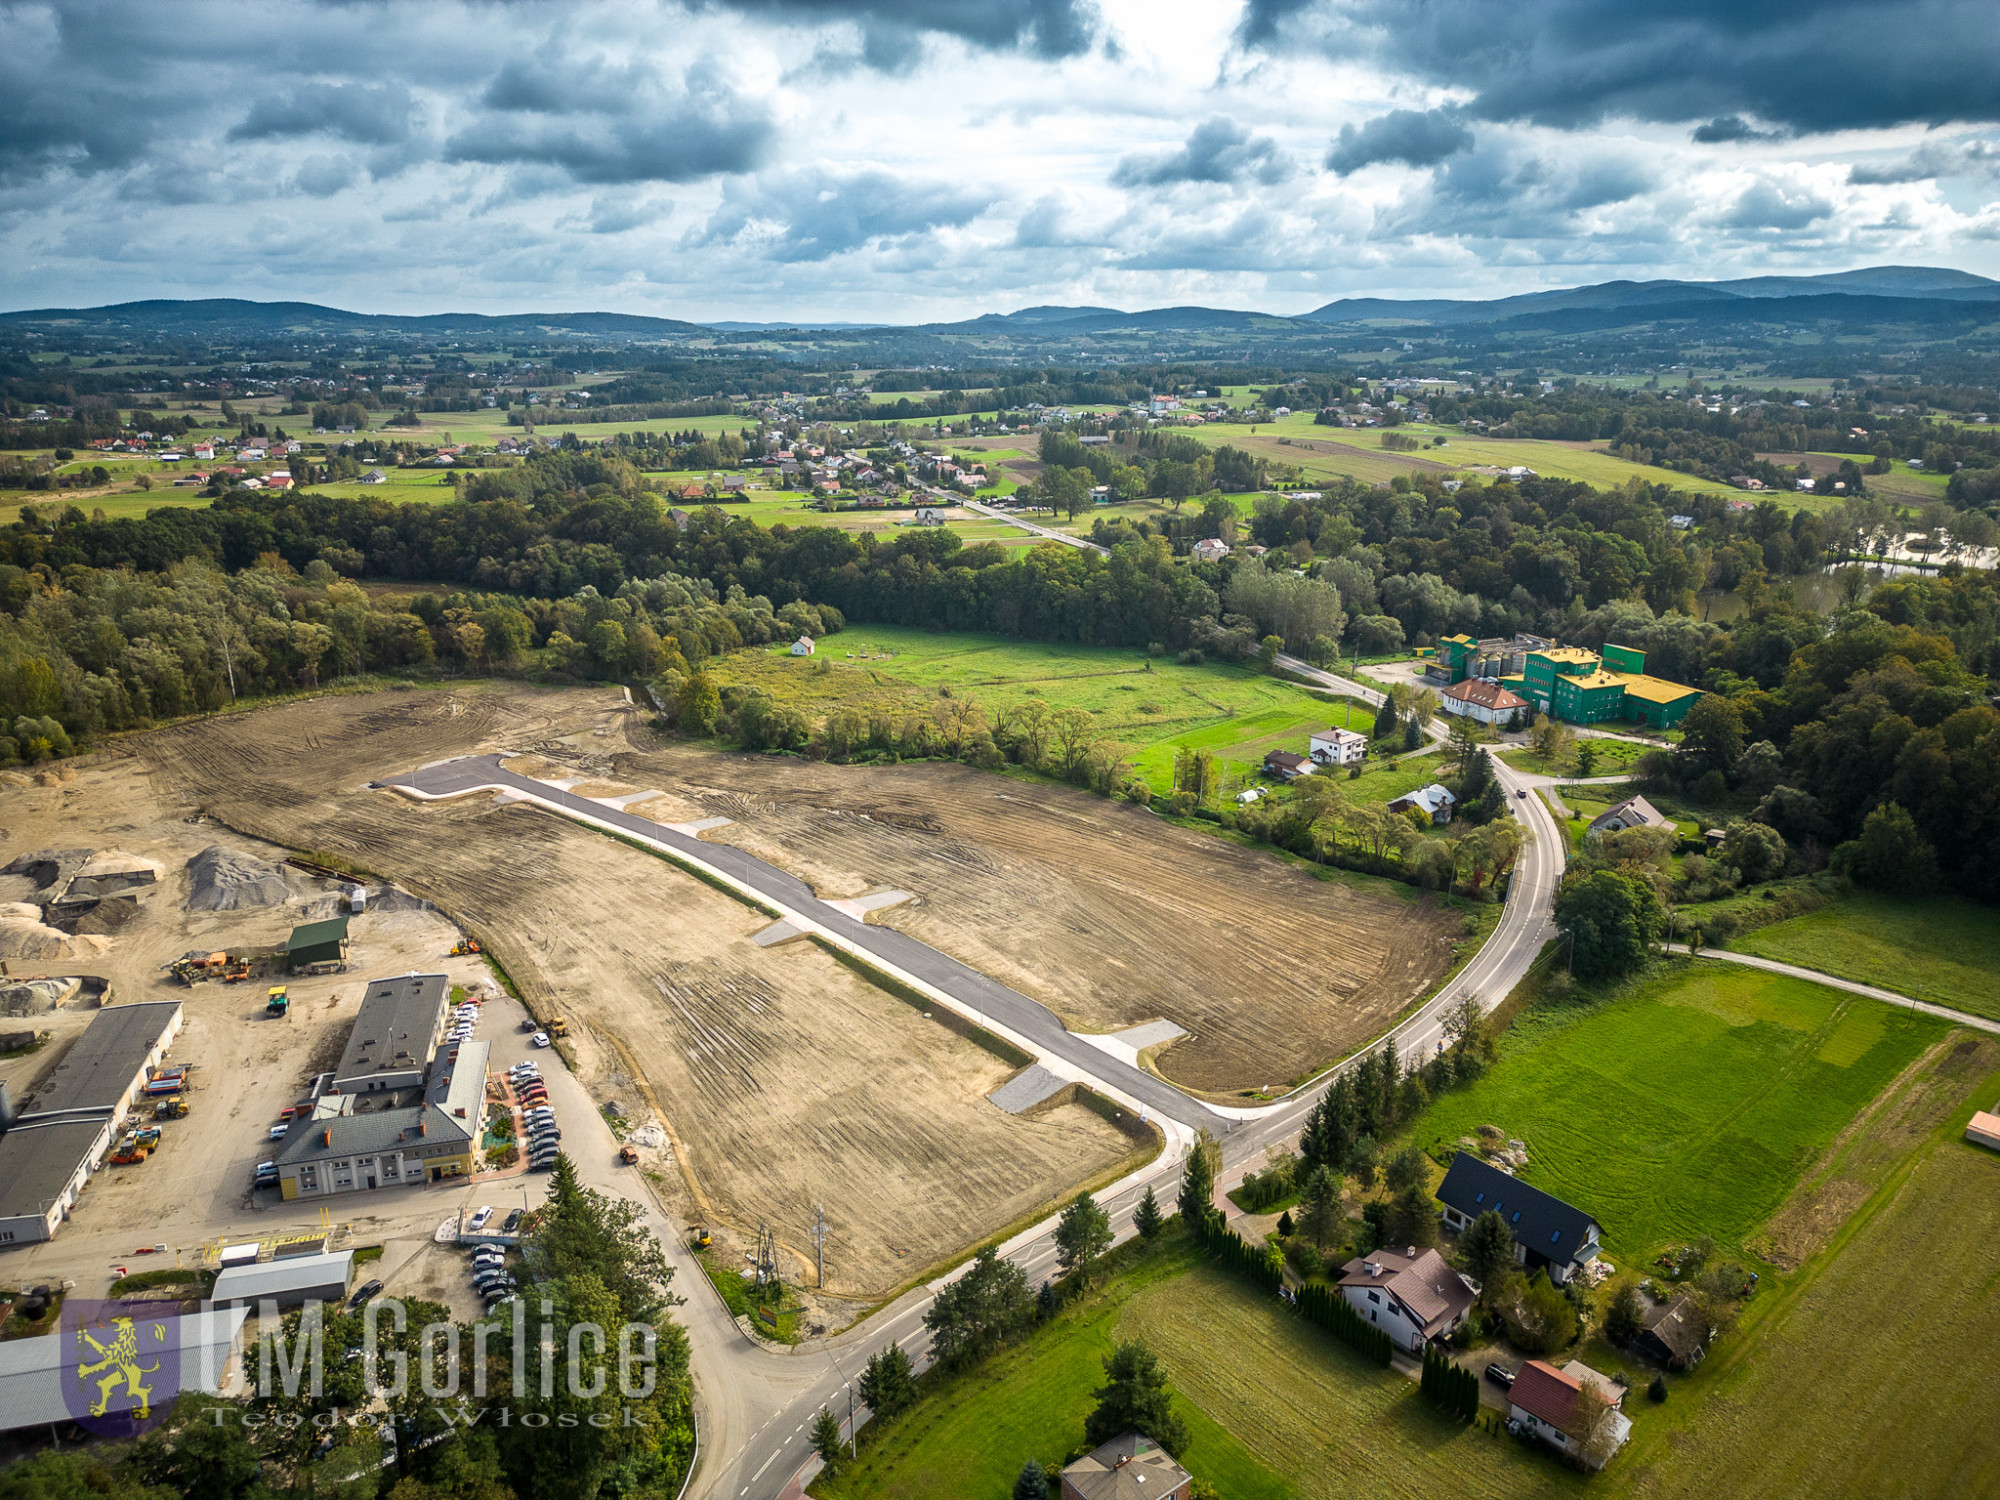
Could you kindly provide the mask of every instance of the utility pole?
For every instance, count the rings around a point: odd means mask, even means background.
[[[823,1203],[816,1202],[814,1206],[814,1218],[809,1231],[814,1243],[816,1260],[816,1286],[823,1292],[826,1286],[824,1251],[826,1237],[831,1225],[824,1212]]]

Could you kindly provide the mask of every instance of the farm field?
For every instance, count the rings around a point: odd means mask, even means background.
[[[911,892],[915,900],[877,912],[873,919],[897,928],[1042,1002],[1078,1031],[1108,1031],[1166,1017],[1190,1034],[1158,1053],[1157,1070],[1178,1085],[1207,1093],[1254,1092],[1294,1080],[1374,1037],[1451,965],[1466,918],[1400,883],[1310,868],[1076,789],[942,762],[844,766],[792,757],[745,755],[665,741],[616,755],[609,796],[654,787],[668,798],[636,807],[640,815],[678,822],[719,815],[733,821],[703,837],[743,848],[806,880],[822,898],[847,898],[888,888]]]
[[[1907,898],[1858,891],[1827,907],[1746,933],[1731,944],[1744,952],[1801,966],[2000,1020],[2000,925],[1991,908],[1949,894]]]
[[[1913,1123],[1921,1136],[1874,1160],[1837,1211],[1842,1226],[1823,1258],[1770,1308],[1705,1361],[1678,1399],[1663,1409],[1670,1422],[1642,1427],[1614,1475],[1620,1495],[1753,1495],[1785,1500],[1824,1496],[1967,1496],[2000,1493],[2000,1446],[1993,1441],[1991,1394],[2000,1375],[2000,1302],[1991,1293],[2000,1276],[2000,1158],[1957,1138],[1972,1106],[1991,1107],[2000,1082],[1990,1071],[2000,1053],[1990,1041],[1956,1043],[1955,1108],[1922,1111]]]
[[[17,521],[23,507],[50,506],[60,509],[72,505],[92,516],[101,510],[108,519],[136,519],[160,508],[202,508],[212,503],[197,491],[156,488],[151,491],[117,490],[86,492],[0,492],[0,525]]]
[[[1521,1448],[1438,1417],[1406,1379],[1371,1367],[1202,1260],[1175,1230],[1046,1328],[951,1383],[864,1445],[858,1465],[812,1487],[823,1500],[974,1500],[1006,1495],[1025,1458],[1060,1459],[1079,1443],[1106,1357],[1118,1342],[1142,1337],[1159,1356],[1193,1440],[1183,1460],[1190,1472],[1233,1500],[1338,1500],[1439,1491],[1473,1498],[1580,1494],[1583,1480]]]
[[[371,776],[481,749],[533,747],[572,777],[604,771],[638,718],[616,691],[541,691],[497,684],[322,698],[194,722],[130,741],[171,816],[200,807],[226,826],[376,872],[439,906],[483,942],[537,1014],[569,1018],[575,1067],[594,1098],[638,1101],[666,1127],[674,1148],[659,1187],[681,1218],[726,1226],[725,1254],[745,1247],[760,1218],[774,1224],[790,1285],[810,1282],[807,1229],[816,1200],[838,1226],[844,1253],[829,1263],[832,1296],[871,1301],[1046,1203],[1050,1193],[1100,1179],[1147,1148],[1080,1104],[1027,1118],[1006,1115],[985,1098],[1014,1068],[865,981],[810,943],[764,948],[747,941],[768,920],[668,863],[548,813],[476,797],[429,805],[365,787]]]
[[[1708,1233],[1724,1246],[1744,1249],[1810,1165],[1867,1103],[1948,1030],[1947,1024],[1801,980],[1702,961],[1673,965],[1604,1001],[1539,1004],[1517,1020],[1493,1069],[1477,1083],[1435,1102],[1412,1129],[1418,1145],[1447,1148],[1487,1122],[1528,1143],[1531,1161],[1525,1179],[1588,1210],[1605,1226],[1605,1246],[1616,1264],[1645,1264],[1661,1249]]]
[[[1372,728],[1372,715],[1363,705],[1332,702],[1295,684],[1222,662],[1185,667],[1169,656],[1154,658],[1137,651],[867,625],[827,638],[815,659],[793,658],[784,650],[736,652],[709,665],[720,680],[763,688],[815,718],[837,705],[899,713],[928,712],[942,688],[977,700],[989,714],[1035,701],[1055,710],[1080,707],[1094,716],[1093,734],[1125,744],[1155,791],[1171,790],[1173,747],[1183,742],[1213,751],[1238,774],[1254,772],[1269,749],[1288,748],[1304,754],[1312,730],[1349,723],[1363,732]]]

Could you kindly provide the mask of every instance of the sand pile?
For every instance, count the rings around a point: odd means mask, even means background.
[[[41,909],[28,903],[7,903],[0,906],[0,958],[44,961],[93,958],[110,949],[111,939],[97,935],[72,936],[43,923]]]
[[[0,985],[0,1016],[22,1017],[46,1014],[67,1004],[79,994],[82,988],[81,979],[74,977],[36,979]]]
[[[209,846],[188,862],[189,891],[185,906],[191,911],[224,911],[284,905],[291,899],[292,889],[283,866],[260,860],[217,846]]]

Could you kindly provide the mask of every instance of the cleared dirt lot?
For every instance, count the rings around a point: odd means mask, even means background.
[[[632,810],[667,822],[722,815],[736,821],[701,836],[738,845],[807,880],[824,899],[900,887],[918,898],[874,916],[1038,999],[1078,1030],[1109,1031],[1164,1016],[1191,1034],[1158,1055],[1159,1070],[1184,1087],[1217,1093],[1286,1081],[1376,1035],[1449,965],[1458,920],[1386,883],[1323,882],[1264,853],[1169,825],[1146,812],[1065,788],[1024,784],[952,764],[842,767],[786,758],[740,756],[660,742],[655,748],[616,756],[617,785],[602,796],[655,787],[670,797]]]
[[[664,862],[533,808],[480,797],[428,805],[364,787],[371,777],[455,754],[500,747],[524,751],[579,778],[623,743],[632,715],[618,694],[497,689],[321,699],[182,727],[139,740],[161,802],[207,808],[229,826],[364,866],[431,900],[479,935],[540,1014],[563,1013],[572,1024],[576,1065],[600,1102],[616,1099],[638,1118],[655,1111],[676,1142],[679,1171],[660,1177],[684,1214],[749,1229],[769,1218],[784,1245],[803,1258],[813,1202],[823,1201],[830,1219],[829,1288],[846,1296],[879,1293],[1116,1164],[1133,1148],[1127,1136],[1080,1105],[1017,1120],[984,1099],[1010,1068],[856,977],[810,944],[760,948],[747,941],[765,919]]]

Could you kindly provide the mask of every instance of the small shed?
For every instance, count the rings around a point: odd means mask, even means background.
[[[218,1274],[206,1306],[213,1310],[241,1306],[254,1311],[267,1300],[284,1309],[310,1302],[335,1303],[346,1297],[352,1270],[353,1251],[339,1251],[297,1256],[261,1263],[229,1267]]]
[[[1974,1112],[1965,1132],[1965,1140],[2000,1152],[2000,1115],[1984,1111]]]
[[[348,955],[348,917],[343,915],[297,926],[291,932],[285,948],[287,968],[294,972],[317,965],[345,963]]]
[[[794,656],[810,656],[815,654],[815,644],[812,638],[802,635],[791,645],[790,654]]]

